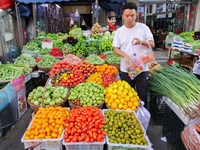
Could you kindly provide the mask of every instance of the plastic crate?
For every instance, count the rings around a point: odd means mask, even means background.
[[[105,140],[105,138],[103,142],[87,142],[89,143],[83,142],[68,142],[68,143],[63,140],[62,143],[65,147],[66,150],[103,150],[104,148]]]
[[[182,144],[181,133],[184,129],[185,125],[173,111],[167,104],[165,107],[165,111],[163,123],[163,135],[165,135],[167,139],[167,140],[170,145],[172,149],[173,150],[186,150],[183,143]]]
[[[142,145],[126,144],[121,144],[111,143],[109,142],[109,138],[110,137],[106,136],[107,150],[116,150],[120,148],[131,148],[133,149],[134,147],[134,150],[149,150],[147,149],[151,148],[151,144],[145,130],[144,129],[139,119],[138,120],[139,122],[142,127],[144,133],[144,137],[147,141],[148,143],[147,147],[146,145]],[[127,112],[130,112],[134,114],[136,118],[137,118],[137,117],[134,111],[130,111],[128,109]],[[103,115],[105,112],[106,111],[110,110],[108,109],[103,109]],[[119,111],[119,112],[123,110],[117,110],[115,111]]]
[[[29,147],[34,146],[39,143],[41,143],[40,145],[33,149],[36,150],[44,150],[42,149],[49,150],[62,150],[63,146],[62,148],[62,140],[64,135],[64,131],[63,131],[61,136],[60,138],[50,139],[38,139],[24,140],[25,132],[23,135],[21,139],[21,142],[24,143],[24,149],[25,149]],[[30,125],[29,124],[28,129],[31,125],[31,122]]]
[[[155,124],[157,125],[161,125],[163,124],[164,114],[166,103],[164,102],[163,101],[161,105],[161,101],[162,101],[166,98],[162,96],[152,96],[151,94],[150,103],[150,109],[151,117]]]

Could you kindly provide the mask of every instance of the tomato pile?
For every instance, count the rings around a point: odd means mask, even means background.
[[[108,74],[103,73],[102,76],[102,84],[104,88],[108,87],[110,84],[116,81],[117,81],[117,80],[116,76],[115,76]]]
[[[94,73],[96,72],[96,68],[95,67],[92,63],[88,62],[83,62],[85,61],[81,62],[75,66],[76,69],[81,71],[82,72],[84,76],[89,76]]]
[[[81,70],[78,70],[75,68],[71,70],[67,69],[62,69],[58,72],[55,73],[52,77],[51,83],[54,84],[64,86],[74,86],[84,81],[85,77],[80,71]]]
[[[50,76],[54,75],[57,71],[58,72],[62,69],[71,69],[69,70],[73,69],[74,65],[69,63],[65,61],[58,61],[60,62],[56,62],[52,67],[50,72],[49,73]]]
[[[67,119],[65,124],[64,125],[66,129],[64,134],[64,138],[65,142],[103,142],[105,137],[107,133],[103,130],[102,131],[102,126],[106,124],[106,122],[102,119],[104,118],[100,110],[99,109],[94,107],[88,106],[89,107],[84,107],[70,110],[70,117]]]

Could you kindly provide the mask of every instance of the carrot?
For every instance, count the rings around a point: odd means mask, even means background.
[[[199,128],[198,123],[195,127],[196,130],[199,134],[200,132],[200,126]]]

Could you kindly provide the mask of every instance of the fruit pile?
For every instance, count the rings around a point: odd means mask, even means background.
[[[96,83],[90,82],[86,82],[88,83],[81,83],[76,86],[70,90],[70,94],[68,98],[68,100],[80,100],[80,106],[97,106],[103,103],[104,99],[104,88],[98,84]]]
[[[66,119],[69,115],[69,112],[67,108],[57,107],[52,107],[44,108],[40,107],[36,114],[35,114],[30,126],[29,127],[25,132],[24,140],[37,139],[45,139],[60,138],[63,132],[64,126]]]
[[[139,104],[139,97],[137,93],[127,82],[122,80],[119,80],[110,84],[108,88],[106,88],[105,95],[105,103],[110,107],[113,109],[126,110],[136,110]]]
[[[77,68],[75,68],[71,70],[67,69],[61,69],[61,71],[55,73],[52,77],[51,83],[56,85],[67,86],[74,86],[84,81],[85,80],[85,76],[80,72],[82,71],[75,69]]]
[[[108,74],[102,73],[104,74],[102,74],[98,72],[95,73],[91,75],[87,78],[86,82],[93,82],[98,84],[104,87],[105,88],[109,86],[109,84],[113,83],[113,82],[117,81],[117,80],[116,76],[115,76]]]
[[[60,86],[54,87],[53,87],[49,85],[46,87],[46,91],[44,95],[44,106],[46,107],[51,106],[55,106],[53,105],[59,104],[65,100],[67,98],[68,94],[68,89]],[[28,100],[33,104],[35,105],[42,106],[42,96],[44,92],[44,87],[40,86],[38,86],[38,87],[34,89],[30,92],[28,96]]]
[[[70,117],[66,120],[65,125],[66,131],[65,129],[64,138],[65,142],[103,142],[106,135],[106,132],[102,130],[102,126],[106,124],[107,123],[103,120],[103,116],[98,108],[92,107],[81,107],[83,108],[74,109],[70,110]]]
[[[96,71],[100,73],[103,73],[112,75],[116,75],[118,73],[118,69],[112,65],[104,64],[105,65],[96,66]]]
[[[104,112],[104,116],[106,123],[107,124],[103,126],[103,128],[108,134],[108,138],[110,143],[128,144],[141,145],[148,145],[148,143],[144,136],[144,131],[139,121],[132,112],[120,111],[113,110],[109,110]]]
[[[74,65],[69,63],[65,61],[58,61],[60,62],[56,62],[52,67],[50,72],[49,73],[50,76],[54,75],[57,71],[58,72],[62,69],[71,69],[69,70],[73,69]]]
[[[96,72],[96,68],[95,67],[92,63],[88,62],[83,62],[85,61],[81,62],[74,67],[76,70],[80,70],[83,75],[85,76],[89,76],[94,73]]]

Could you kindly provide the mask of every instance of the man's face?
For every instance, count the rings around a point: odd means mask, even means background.
[[[135,9],[126,9],[123,11],[122,18],[124,21],[125,26],[129,27],[133,27],[135,25],[135,21],[137,16],[137,13]]]
[[[109,23],[112,25],[115,25],[116,21],[116,17],[113,17],[109,19]]]

